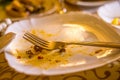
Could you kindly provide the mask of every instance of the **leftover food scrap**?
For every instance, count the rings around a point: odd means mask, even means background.
[[[43,12],[45,8],[43,5],[43,1],[45,0],[12,0],[8,5],[7,4],[5,9],[8,15],[14,17],[25,17],[31,14]]]
[[[94,48],[93,49],[93,50],[90,49],[86,47],[86,48],[81,46],[71,45],[68,46],[64,48],[50,51],[48,50],[46,50],[36,45],[34,46],[32,45],[31,47],[26,50],[23,51],[16,49],[16,54],[14,54],[17,60],[21,63],[26,65],[30,65],[40,68],[47,69],[59,66],[68,64],[69,63],[69,59],[73,57],[72,56],[76,55],[77,54],[88,55],[86,56],[90,55],[88,56],[94,56],[98,54],[103,54],[108,50],[110,49],[98,48],[100,49]]]
[[[13,52],[13,55],[16,57],[17,61],[21,63],[22,64],[26,65],[30,65],[40,68],[44,69],[48,69],[61,66],[64,65],[66,65],[72,62],[71,59],[75,59],[75,56],[78,55],[82,55],[86,56],[95,57],[99,54],[102,55],[107,54],[107,51],[112,50],[108,48],[96,47],[87,46],[75,45],[67,45],[59,49],[53,50],[47,50],[39,46],[31,44],[28,44],[26,42],[30,43],[29,42],[23,39],[22,40],[20,39],[21,40],[17,42],[23,42],[23,43],[25,47],[22,47],[24,46],[20,44],[22,43],[19,43],[15,46],[19,46],[18,48],[16,47]],[[40,35],[38,36],[43,35],[41,36],[49,40],[49,38],[52,38],[56,36],[56,35],[52,34],[54,33],[49,33],[44,30],[39,30],[41,31],[37,30],[37,31],[33,29],[32,31],[31,29],[31,33],[35,34],[36,35]]]
[[[16,57],[19,62],[24,64],[31,65],[42,68],[46,69],[57,66],[61,64],[65,64],[68,63],[68,59],[71,55],[71,53],[68,53],[70,52],[65,50],[67,49],[55,50],[52,51],[46,50],[36,45],[35,46],[31,46],[28,50],[24,51],[16,50],[17,53],[15,55]],[[65,55],[61,55],[64,54],[65,53]]]
[[[120,25],[120,18],[115,18],[112,20],[112,24],[115,25]]]

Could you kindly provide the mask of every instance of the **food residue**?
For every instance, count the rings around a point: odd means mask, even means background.
[[[94,47],[87,46],[75,45],[71,45],[65,46],[62,48],[54,50],[49,50],[43,49],[43,48],[36,45],[31,45],[27,46],[27,48],[22,50],[23,49],[15,49],[15,50],[14,54],[17,60],[21,63],[26,65],[30,65],[35,66],[41,68],[47,69],[63,65],[67,65],[68,64],[71,57],[77,54],[78,54],[93,56],[97,54],[103,54],[108,50],[109,50],[108,48]],[[38,33],[44,37],[49,38],[55,36],[54,34],[47,33],[46,31],[42,30],[36,32],[36,30],[31,30],[31,34],[32,33],[36,35],[38,35]],[[49,34],[53,36],[51,36],[47,35]],[[25,39],[24,41],[26,41]]]
[[[60,64],[66,64],[68,61],[68,59],[71,55],[72,54],[68,52],[70,51],[65,51],[65,49],[58,50],[54,51],[49,51],[44,49],[40,47],[35,45],[35,46],[30,47],[28,50],[24,51],[15,50],[17,51],[17,54],[15,55],[19,62],[20,61],[22,63],[28,64],[42,68],[46,68],[44,69],[50,68],[56,66]],[[59,54],[63,52],[67,52],[66,53],[65,55],[61,55]]]
[[[45,9],[45,8],[43,4],[44,0],[11,0],[11,2],[7,5],[5,9],[8,15],[14,17],[26,17],[30,15],[31,14],[39,13],[44,11]]]
[[[115,18],[112,20],[112,24],[115,25],[120,25],[120,18]]]

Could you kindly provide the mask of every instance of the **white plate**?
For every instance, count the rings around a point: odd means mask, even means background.
[[[90,69],[102,66],[113,61],[118,59],[120,56],[119,52],[120,50],[107,48],[98,47],[82,46],[83,47],[78,46],[73,48],[73,46],[71,49],[72,51],[68,53],[72,53],[72,57],[71,55],[69,58],[67,58],[69,62],[65,63],[62,63],[58,65],[47,69],[42,68],[38,67],[40,68],[30,65],[26,65],[18,61],[15,56],[8,54],[11,53],[15,53],[16,49],[19,50],[23,50],[28,48],[31,44],[22,38],[23,34],[27,31],[35,30],[43,30],[43,34],[41,35],[41,33],[37,32],[38,36],[40,36],[43,38],[50,40],[54,40],[76,41],[112,41],[119,42],[120,40],[120,36],[114,31],[112,27],[101,20],[102,19],[96,18],[96,17],[89,14],[77,12],[70,12],[72,13],[60,14],[62,15],[57,14],[41,18],[32,18],[28,20],[25,20],[17,22],[8,27],[6,33],[11,32],[13,32],[17,34],[15,39],[13,41],[5,50],[5,57],[7,60],[9,65],[17,71],[27,74],[34,75],[54,75],[63,74],[81,71]],[[100,49],[106,49],[101,52],[95,55],[92,56],[88,55]],[[57,33],[57,36],[48,37],[42,36],[47,33],[55,34],[56,35]]]
[[[66,0],[66,2],[68,2],[72,4],[82,6],[93,7],[102,5],[111,1],[113,0],[109,0],[99,1],[89,2],[91,1],[86,2],[88,1],[75,0]]]
[[[111,24],[112,20],[115,18],[120,17],[120,2],[119,4],[116,0],[115,2],[109,3],[104,5],[99,8],[97,12],[100,17],[105,21]],[[120,29],[120,26],[112,25],[114,26],[115,26],[115,27]]]

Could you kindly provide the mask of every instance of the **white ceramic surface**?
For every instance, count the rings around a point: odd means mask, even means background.
[[[69,61],[66,65],[62,64],[58,66],[48,69],[43,69],[28,65],[25,65],[19,62],[18,61],[14,56],[9,54],[10,53],[14,53],[12,52],[16,49],[22,50],[28,48],[29,45],[32,45],[28,42],[23,42],[25,41],[22,37],[25,32],[27,31],[31,31],[31,29],[38,30],[44,30],[48,33],[50,33],[54,34],[58,32],[60,32],[61,33],[57,36],[52,37],[54,38],[48,38],[51,40],[65,40],[69,41],[73,40],[82,41],[112,41],[119,42],[120,40],[120,36],[115,32],[111,26],[105,23],[105,22],[98,18],[89,14],[77,12],[70,12],[72,13],[60,14],[62,15],[56,14],[41,18],[32,18],[28,20],[24,20],[22,21],[16,22],[8,27],[6,33],[11,32],[13,32],[17,34],[15,39],[13,41],[5,50],[5,57],[7,60],[9,65],[17,71],[27,74],[34,75],[54,75],[70,73],[75,72],[82,71],[98,67],[102,66],[115,60],[119,58],[120,58],[119,49],[109,49],[99,54],[93,56],[87,55],[83,54],[85,53],[78,52],[78,54],[75,53],[77,53],[73,48],[73,54],[77,54],[75,55],[70,57]],[[83,48],[81,49],[86,49],[87,54],[89,54],[91,50],[92,51],[93,51],[100,48],[98,47],[83,46]],[[38,36],[41,36],[42,38],[46,38],[41,35]]]
[[[81,6],[92,7],[100,6],[111,1],[113,0],[108,0],[100,1],[88,2],[90,1],[86,2],[88,1],[75,0],[65,0],[68,2],[72,4]]]
[[[100,17],[105,21],[111,24],[111,23],[113,19],[118,17],[119,19],[120,15],[120,3],[117,2],[119,1],[114,1],[116,2],[109,3],[104,5],[99,8],[97,12]],[[120,29],[120,26],[112,25],[115,27]]]

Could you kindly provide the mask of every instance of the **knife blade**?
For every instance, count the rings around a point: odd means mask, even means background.
[[[2,52],[5,47],[14,39],[16,34],[12,32],[10,32],[6,34],[1,37],[0,38],[0,52]]]

